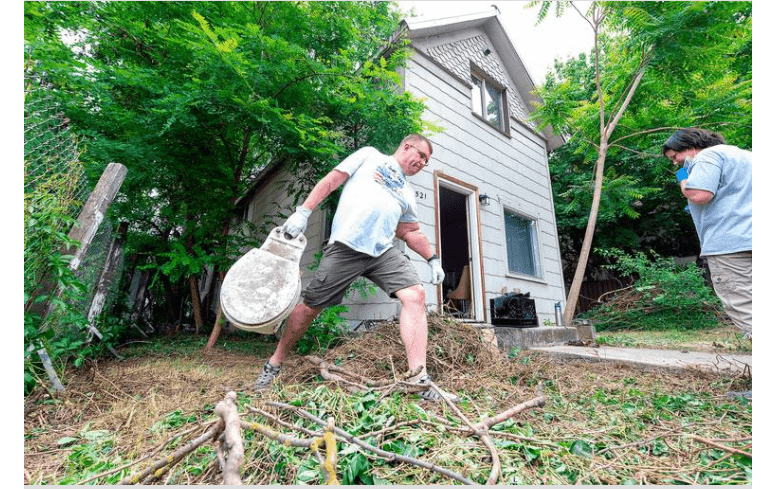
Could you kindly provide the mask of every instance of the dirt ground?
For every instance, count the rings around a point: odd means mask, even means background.
[[[65,372],[66,392],[53,396],[41,389],[26,399],[24,410],[24,484],[55,484],[72,476],[73,446],[66,441],[82,440],[90,433],[110,432],[121,460],[135,459],[166,442],[167,433],[151,429],[180,411],[185,418],[194,415],[207,416],[228,391],[248,392],[268,354],[274,349],[274,343],[265,344],[254,354],[234,348],[235,339],[222,340],[210,354],[194,348],[135,356],[122,361],[107,358],[87,364],[84,368]],[[532,379],[548,378],[566,398],[585,397],[593,388],[614,389],[619,382],[634,379],[643,386],[655,386],[659,392],[708,392],[717,398],[725,395],[727,389],[745,390],[750,384],[750,379],[721,379],[698,371],[664,375],[654,372],[643,372],[625,365],[566,361],[560,362],[548,355],[532,353],[529,361],[520,361],[521,357],[510,359],[485,347],[472,331],[450,329],[429,343],[429,370],[439,384],[449,390],[469,394],[475,399],[483,399],[487,408],[493,409],[490,404],[513,405],[534,395],[536,387]],[[323,354],[324,359],[372,378],[400,374],[406,366],[401,345],[392,326],[383,333],[347,342]],[[278,379],[282,385],[298,385],[305,388],[320,380],[315,366],[303,357],[292,356]],[[281,399],[290,392],[285,387],[263,395],[263,399]],[[216,483],[213,475],[205,474],[206,479],[188,480],[187,483]]]

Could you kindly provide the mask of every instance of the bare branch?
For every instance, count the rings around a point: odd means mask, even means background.
[[[485,485],[494,485],[498,482],[501,469],[498,453],[488,433],[488,428],[479,424],[474,426],[462,413],[446,395],[441,390],[432,380],[430,384],[439,394],[446,403],[465,423],[479,438],[487,448],[490,453],[492,461],[492,469]]]
[[[178,463],[186,456],[205,443],[216,439],[222,433],[224,426],[222,421],[218,420],[211,430],[208,431],[172,453],[168,456],[156,462],[150,467],[135,476],[131,476],[121,480],[118,485],[131,485],[149,482],[163,475],[167,468],[170,468]]]
[[[235,402],[238,396],[232,391],[227,394],[223,400],[219,402],[215,408],[215,413],[223,420],[225,427],[224,435],[220,440],[220,462],[222,466],[223,480],[223,484],[228,485],[241,485],[240,471],[244,458],[244,452],[241,434],[241,422],[236,409]]]
[[[405,462],[437,472],[464,484],[473,485],[476,483],[466,477],[434,464],[410,457],[385,451],[372,446],[348,433],[339,428],[335,428],[335,433],[343,439],[379,456],[390,462],[397,461]],[[326,426],[326,422],[299,408],[287,404],[271,401],[265,403],[270,406],[294,412],[307,419],[322,426]]]
[[[546,400],[543,395],[539,395],[538,397],[522,403],[499,414],[485,419],[475,426],[479,429],[487,429],[497,424],[505,421],[511,418],[525,410],[530,408],[543,406]]]

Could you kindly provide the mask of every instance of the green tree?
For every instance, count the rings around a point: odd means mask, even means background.
[[[370,144],[387,150],[408,132],[425,131],[422,102],[400,92],[396,69],[405,61],[404,51],[390,51],[384,56],[374,56],[398,25],[399,17],[388,2],[80,2],[55,2],[26,5],[26,18],[37,17],[35,31],[68,29],[74,42],[67,51],[59,48],[55,59],[42,56],[39,63],[54,85],[73,127],[88,142],[84,159],[93,178],[110,160],[125,164],[130,170],[122,188],[123,197],[112,206],[117,217],[130,222],[129,253],[158,274],[153,286],[167,294],[168,322],[179,320],[178,286],[191,292],[197,329],[203,321],[196,279],[205,266],[227,267],[237,245],[232,231],[235,203],[264,165],[282,161],[299,179],[292,193],[294,202],[341,158],[360,146]],[[39,53],[47,52],[59,36],[51,34]]]
[[[568,139],[568,145],[552,157],[556,205],[567,224],[577,228],[583,221],[585,229],[563,318],[568,322],[572,319],[586,270],[598,221],[618,227],[617,236],[609,236],[606,244],[621,246],[621,239],[633,243],[642,237],[622,229],[621,218],[635,220],[645,211],[660,229],[651,238],[662,238],[665,215],[680,223],[679,231],[687,228],[684,216],[677,217],[684,203],[674,194],[673,171],[660,155],[659,146],[677,126],[705,125],[724,130],[730,141],[742,145],[750,140],[750,122],[751,78],[748,61],[751,35],[751,8],[749,2],[593,2],[587,12],[581,13],[572,2],[533,2],[540,5],[539,20],[544,19],[554,4],[558,16],[570,9],[582,15],[594,32],[595,46],[590,57],[582,56],[565,64],[557,64],[555,75],[549,75],[539,92],[544,102],[537,112],[541,123],[551,125]],[[643,202],[656,203],[644,209]],[[589,208],[586,221],[581,213]],[[605,168],[609,159],[616,163]]]

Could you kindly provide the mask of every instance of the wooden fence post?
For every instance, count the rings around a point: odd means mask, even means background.
[[[70,263],[70,269],[76,271],[90,246],[100,224],[103,220],[107,211],[123,182],[128,169],[123,165],[116,163],[109,163],[94,190],[90,195],[78,217],[77,223],[69,233],[69,237],[79,243],[79,247],[73,252],[74,257]],[[64,391],[63,387],[53,371],[51,375],[48,369],[49,378],[55,390]],[[43,345],[37,352],[44,364],[46,358],[49,364],[49,357]],[[90,323],[89,329],[102,340],[102,334]]]
[[[128,226],[128,222],[122,222],[119,226],[117,233],[110,246],[102,272],[96,288],[87,317],[89,331],[102,340],[102,335],[95,327],[93,323],[95,319],[101,312],[104,306],[112,283],[122,256],[123,246]],[[123,359],[110,345],[108,348],[115,357]]]
[[[125,178],[127,171],[126,166],[116,163],[110,163],[106,168],[94,190],[90,195],[77,219],[79,226],[74,226],[69,234],[70,238],[80,243],[74,254],[74,257],[69,265],[72,270],[77,270],[95,235],[99,226]]]

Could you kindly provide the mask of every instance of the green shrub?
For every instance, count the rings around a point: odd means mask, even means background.
[[[634,284],[611,295],[605,303],[582,315],[582,317],[592,319],[598,331],[626,329],[633,330],[660,330],[673,328],[684,329],[703,329],[717,326],[721,320],[720,303],[712,288],[706,286],[702,270],[693,263],[682,265],[676,264],[673,258],[668,258],[642,252],[629,256],[618,249],[598,251],[602,256],[616,261],[607,267],[623,276],[630,276],[636,278]]]
[[[25,77],[24,122],[24,391],[26,396],[45,375],[37,354],[39,348],[44,347],[55,367],[72,360],[75,366],[80,366],[84,358],[95,350],[88,345],[87,319],[80,306],[88,296],[87,288],[70,268],[71,256],[68,251],[79,246],[67,236],[74,225],[87,193],[83,166],[79,159],[78,141],[68,130],[63,117],[48,90],[36,82],[39,75]],[[27,60],[25,68],[32,71],[35,62]]]
[[[341,343],[345,336],[346,330],[345,319],[340,315],[348,311],[348,306],[338,305],[325,308],[310,326],[306,333],[297,342],[294,347],[294,351],[300,355],[304,355],[319,351],[324,351]]]

